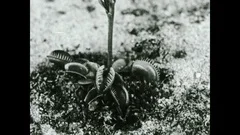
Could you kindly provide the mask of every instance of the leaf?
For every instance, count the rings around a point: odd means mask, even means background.
[[[79,99],[84,100],[84,99],[86,95],[86,91],[84,91],[83,87],[81,87],[77,89],[76,94],[77,95]]]
[[[74,62],[70,62],[72,63],[67,63],[65,66],[65,68],[66,72],[73,73],[77,74],[85,78],[87,78],[84,76],[88,73],[88,69],[82,64]]]
[[[78,84],[82,85],[86,85],[94,83],[94,80],[90,79],[82,79],[84,80],[80,80],[79,79]]]
[[[123,85],[124,83],[124,81],[121,75],[116,72],[115,74],[115,78],[113,84],[114,85]]]
[[[63,65],[67,63],[72,62],[73,59],[72,56],[68,53],[62,50],[55,50],[51,52],[47,57],[49,61],[55,64],[61,64]]]
[[[137,76],[141,78],[142,78],[148,82],[155,82],[155,83],[159,81],[160,80],[159,77],[160,75],[158,71],[154,65],[154,62],[150,61],[152,60],[145,59],[147,60],[137,60],[133,63],[131,71],[132,71],[133,75]]]
[[[112,65],[113,69],[117,72],[121,71],[127,64],[125,60],[126,59],[119,59],[115,61]]]
[[[113,68],[111,67],[109,71],[105,70],[105,66],[104,65],[100,67],[99,67],[97,72],[96,75],[96,86],[99,91],[101,91],[105,92],[106,91],[110,88],[114,81],[115,76],[115,72]]]
[[[103,96],[100,94],[99,96],[97,89],[96,88],[92,88],[87,94],[84,100],[84,102],[88,104],[89,107],[90,105],[90,111],[94,110],[94,108],[96,109],[96,106],[95,106],[96,104],[94,103],[98,102],[99,98]],[[91,108],[92,106],[93,108]]]
[[[109,72],[108,73],[107,78],[106,76],[106,81],[104,82],[105,84],[103,92],[104,92],[111,87],[114,81],[115,77],[115,72],[113,68],[111,67]]]
[[[96,86],[99,91],[100,89],[100,87],[103,82],[103,74],[105,66],[104,65],[100,67],[99,67],[96,74]]]
[[[122,84],[121,86],[115,87],[114,86],[111,90],[111,95],[112,95],[114,100],[117,105],[117,110],[119,114],[120,114],[123,118],[126,113],[127,108],[129,104],[129,94],[125,87]]]
[[[99,65],[96,63],[92,62],[88,61],[90,62],[86,62],[84,65],[88,68],[89,72],[86,76],[86,77],[90,79],[94,79],[96,75],[97,69],[98,71]]]
[[[97,72],[97,71],[99,67],[99,65],[97,63],[88,61],[88,62],[85,63],[85,65],[90,71]]]

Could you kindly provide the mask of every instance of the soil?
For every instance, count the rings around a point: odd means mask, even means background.
[[[186,91],[190,93],[194,90],[198,91],[203,90],[208,94],[210,90],[209,86],[210,80],[210,25],[209,0],[173,0],[167,1],[161,0],[117,0],[115,12],[115,17],[113,41],[113,52],[116,58],[125,56],[124,48],[130,48],[136,58],[147,57],[156,60],[160,65],[161,69],[171,70],[175,73],[168,85],[163,87],[176,94]],[[106,53],[107,49],[107,18],[104,10],[100,5],[97,0],[74,0],[70,1],[60,0],[56,1],[52,0],[31,0],[30,13],[30,73],[34,72],[37,68],[38,64],[45,61],[47,55],[52,51],[58,49],[67,50],[70,54],[87,53],[93,53],[97,57],[94,52]],[[162,131],[173,134],[187,134],[188,131],[183,132],[178,130],[170,131],[166,131],[162,129],[158,131],[160,125],[164,125],[165,123],[156,124],[155,120],[150,118],[141,122],[142,127],[132,131],[123,131],[119,130],[114,134],[158,134]],[[31,113],[33,120],[32,124],[35,130],[41,128],[42,134],[57,134],[55,130],[46,124],[37,125],[41,119],[36,106],[31,105]],[[208,108],[207,114],[200,118],[209,119],[210,111]],[[210,107],[208,102],[204,103],[205,109]],[[151,44],[151,46],[144,46],[144,44]],[[209,101],[208,95],[205,100]],[[98,61],[106,58],[99,58]],[[170,100],[175,100],[165,96]],[[188,104],[193,106],[197,104]],[[162,128],[168,129],[166,126]],[[81,134],[82,130],[78,132]]]

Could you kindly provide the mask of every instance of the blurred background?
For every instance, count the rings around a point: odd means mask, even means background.
[[[54,49],[72,49],[79,47],[76,51],[106,51],[107,47],[107,18],[104,10],[100,5],[97,0],[30,0],[30,41],[31,49],[30,53],[31,65],[31,70]],[[117,0],[116,4],[113,43],[114,54],[116,53],[121,45],[133,46],[135,42],[144,38],[153,37],[166,36],[166,42],[171,42],[170,46],[180,46],[179,40],[186,38],[193,38],[192,43],[199,44],[202,48],[205,44],[209,48],[209,0]]]

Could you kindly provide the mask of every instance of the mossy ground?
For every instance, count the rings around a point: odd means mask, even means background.
[[[168,1],[148,0],[118,0],[116,6],[115,24],[114,25],[114,55],[119,58],[125,55],[121,52],[123,47],[127,47],[131,48],[140,44],[158,44],[150,42],[152,38],[159,42],[159,56],[154,59],[161,64],[162,71],[173,71],[174,74],[168,82],[163,83],[161,96],[158,100],[159,107],[155,108],[154,113],[147,114],[147,118],[141,122],[142,127],[131,131],[128,129],[119,130],[114,134],[191,134],[209,134],[210,101],[209,74],[210,37],[209,20],[209,0],[196,0],[180,1],[174,0]],[[35,71],[38,64],[44,61],[47,54],[56,49],[68,49],[71,54],[75,54],[79,52],[89,52],[90,53],[98,51],[105,53],[107,46],[107,20],[103,8],[99,5],[97,0],[80,0],[66,1],[62,0],[54,1],[45,1],[35,0],[31,2],[31,27],[30,36],[31,52],[30,56],[31,62],[31,72]],[[44,134],[57,134],[49,125],[41,124],[35,129],[41,129]],[[152,59],[151,53],[155,51],[158,47],[148,46],[138,55],[142,54]],[[34,122],[39,122],[41,118],[37,112],[37,107],[31,104],[31,112]],[[142,50],[135,47],[134,55],[138,56],[137,50]],[[99,65],[105,56],[101,58],[97,56]],[[79,134],[85,130],[79,129]],[[91,129],[91,124],[88,128]]]

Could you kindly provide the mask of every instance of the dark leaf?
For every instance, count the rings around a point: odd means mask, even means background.
[[[72,60],[73,60],[71,55],[68,53],[62,50],[55,50],[51,52],[49,56],[48,54],[47,58],[49,59],[49,61],[55,64],[58,64],[63,65],[67,63],[72,62]]]

